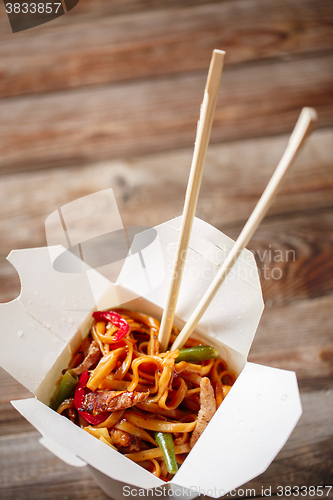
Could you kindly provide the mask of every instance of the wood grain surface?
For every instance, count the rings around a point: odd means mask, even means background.
[[[112,186],[124,225],[156,225],[181,214],[193,150],[193,144],[211,51],[216,47],[227,51],[226,61],[196,215],[236,239],[278,162],[302,106],[315,106],[319,115],[318,126],[301,153],[271,209],[249,245],[258,265],[266,307],[248,359],[253,362],[297,372],[304,414],[285,446],[265,472],[241,487],[233,498],[265,498],[265,491],[275,498],[295,498],[286,494],[280,496],[278,486],[332,486],[333,477],[333,337],[332,333],[333,279],[333,3],[326,0],[82,0],[69,14],[37,28],[12,35],[2,2],[0,8],[0,302],[6,302],[16,297],[21,289],[17,272],[5,259],[12,249],[46,245],[44,221],[57,208],[83,196]],[[73,468],[63,463],[38,443],[40,436],[11,406],[10,400],[32,397],[28,391],[0,368],[0,500],[103,500],[107,499],[85,468]],[[325,488],[321,498],[333,498],[333,489]],[[304,499],[320,498],[307,492]]]
[[[0,41],[6,54],[0,61],[1,80],[0,85],[0,97],[45,92],[76,87],[139,79],[206,69],[212,50],[217,47],[224,47],[227,52],[226,65],[230,65],[276,57],[283,59],[296,55],[330,50],[333,42],[333,31],[328,19],[333,17],[333,5],[329,0],[295,0],[281,3],[262,0],[241,0],[234,7],[233,2],[222,2],[180,5],[175,11],[165,2],[166,9],[156,9],[153,1],[150,9],[125,15],[112,15],[113,2],[81,2],[61,24],[41,27],[39,40],[42,46],[41,50],[35,51],[36,39],[34,31],[29,30],[9,39],[7,32],[0,35]]]
[[[168,150],[192,145],[207,73],[200,72],[98,87],[98,91],[93,87],[61,92],[6,99],[1,102],[2,118],[0,126],[0,147],[3,152],[0,161],[0,171],[9,172],[47,168]],[[225,70],[222,76],[221,90],[218,97],[211,142],[218,142],[286,132],[291,132],[299,114],[302,103],[315,107],[319,115],[319,127],[333,125],[332,83],[333,77],[333,55],[324,55],[298,60],[272,63],[262,62],[255,65],[234,67]]]

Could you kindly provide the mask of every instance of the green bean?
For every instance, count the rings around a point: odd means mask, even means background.
[[[76,374],[72,373],[72,370],[67,370],[60,381],[59,388],[56,398],[52,404],[50,405],[52,409],[56,410],[62,402],[66,399],[71,396],[78,383],[79,379]]]
[[[178,471],[178,467],[175,454],[174,444],[171,433],[159,432],[155,432],[155,439],[161,450],[162,450],[164,459],[169,473],[174,474]]]
[[[179,354],[175,361],[176,362],[184,361],[189,362],[199,362],[219,357],[219,351],[215,348],[207,345],[205,346],[198,346],[189,348],[181,349]]]

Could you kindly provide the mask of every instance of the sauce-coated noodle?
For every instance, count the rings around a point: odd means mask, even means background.
[[[101,312],[95,321],[88,336],[75,355],[68,371],[80,382],[56,409],[100,440],[142,466],[158,477],[167,481],[173,477],[168,460],[167,449],[160,445],[160,438],[173,436],[171,443],[174,460],[180,466],[217,408],[222,402],[235,380],[235,374],[227,367],[226,362],[214,355],[210,358],[199,359],[193,362],[193,354],[189,361],[184,361],[184,351],[182,351],[182,361],[177,362],[179,350],[160,353],[158,338],[160,324],[158,320],[144,313],[122,309],[108,314],[117,320],[101,319]],[[194,353],[203,344],[191,337],[183,348],[194,348]],[[173,328],[169,346],[173,343],[179,332],[178,328]]]

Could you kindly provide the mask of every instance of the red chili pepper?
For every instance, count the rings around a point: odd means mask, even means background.
[[[100,413],[99,415],[95,416],[91,414],[80,409],[84,400],[86,394],[91,392],[86,386],[87,382],[89,378],[88,370],[86,370],[81,376],[75,390],[74,399],[74,404],[76,408],[80,413],[80,414],[86,421],[92,425],[98,425],[105,421],[107,417],[111,414],[107,412]]]
[[[111,322],[114,326],[118,327],[118,331],[114,334],[113,338],[116,342],[121,340],[127,333],[129,329],[129,326],[126,320],[117,313],[110,311],[98,311],[93,313],[93,316],[96,321],[102,321]]]

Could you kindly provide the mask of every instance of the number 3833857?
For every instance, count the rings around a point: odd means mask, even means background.
[[[278,486],[277,489],[277,493],[276,493],[278,497],[282,496],[287,497],[303,496],[310,497],[328,497],[329,494],[333,486]]]
[[[57,3],[50,2],[48,3],[37,3],[33,2],[29,3],[12,3],[8,2],[6,5],[6,10],[7,14],[29,14],[27,13],[33,14],[37,13],[41,14],[45,13],[47,14],[58,13],[58,11],[61,6],[61,2]]]

